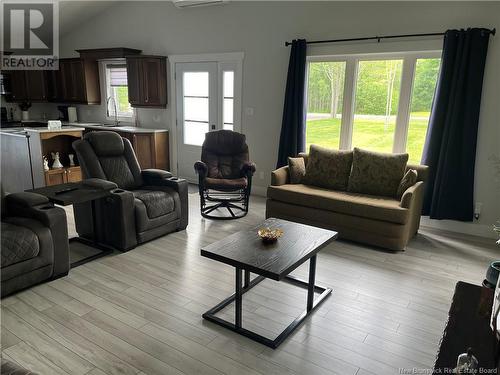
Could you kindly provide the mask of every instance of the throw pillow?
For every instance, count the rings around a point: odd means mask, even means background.
[[[301,183],[306,171],[304,159],[302,157],[298,157],[294,158],[290,157],[288,159],[289,172],[290,178],[290,183],[293,184],[299,184]]]
[[[410,187],[414,185],[417,181],[418,175],[416,170],[412,169],[408,169],[407,171],[401,180],[397,191],[397,198],[401,198],[404,192]]]
[[[352,151],[343,151],[330,149],[315,145],[311,145],[304,180],[305,184],[321,187],[329,189],[345,191],[347,187],[350,172],[351,168],[353,155]]]
[[[393,154],[373,152],[354,147],[352,168],[348,184],[348,191],[353,192],[374,195],[396,197],[399,184],[404,175],[408,158],[408,154]]]

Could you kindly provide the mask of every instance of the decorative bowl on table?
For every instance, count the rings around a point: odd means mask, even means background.
[[[272,243],[277,241],[279,237],[283,236],[283,232],[281,229],[275,228],[277,229],[272,229],[268,227],[267,228],[263,228],[259,229],[257,233],[264,243]]]

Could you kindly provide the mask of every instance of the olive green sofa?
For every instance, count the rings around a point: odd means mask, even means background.
[[[334,230],[338,232],[341,238],[392,250],[405,250],[408,241],[418,232],[423,202],[424,184],[428,174],[428,166],[407,164],[406,170],[413,169],[418,172],[417,182],[403,193],[400,199],[393,197],[369,195],[344,191],[338,191],[300,183],[291,185],[288,165],[272,172],[271,186],[267,189],[266,218],[275,217]],[[308,155],[303,153],[298,156],[304,158],[306,167]]]

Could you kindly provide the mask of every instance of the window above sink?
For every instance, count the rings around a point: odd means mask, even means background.
[[[134,121],[134,110],[129,103],[127,75],[127,67],[125,61],[115,60],[117,61],[102,61],[103,67],[106,95],[105,108],[107,121],[115,121],[116,116],[118,121],[130,123]]]

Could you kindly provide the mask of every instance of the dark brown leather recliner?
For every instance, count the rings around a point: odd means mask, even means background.
[[[252,177],[256,169],[255,164],[249,161],[249,152],[245,135],[227,130],[221,130],[206,133],[205,140],[202,146],[201,160],[195,163],[194,167],[199,176],[199,187],[201,210],[201,216],[216,219],[231,219],[243,217],[247,214],[251,189]],[[216,215],[211,213],[221,208],[226,208],[230,215]]]
[[[171,173],[163,170],[151,169],[141,170],[130,142],[115,132],[109,131],[87,133],[84,138],[72,143],[85,178],[98,178],[116,183],[119,188],[112,191],[110,196],[99,200],[96,205],[97,225],[95,236],[100,242],[124,251],[131,249],[140,244],[171,232],[185,229],[188,223],[188,181],[173,177]],[[74,206],[77,231],[81,237],[93,238],[91,212],[91,205],[87,203]]]
[[[61,207],[56,207],[44,196],[29,192],[20,192],[7,195],[2,199],[1,238],[1,296],[3,297],[39,283],[67,275],[70,267],[67,223],[66,212]]]

